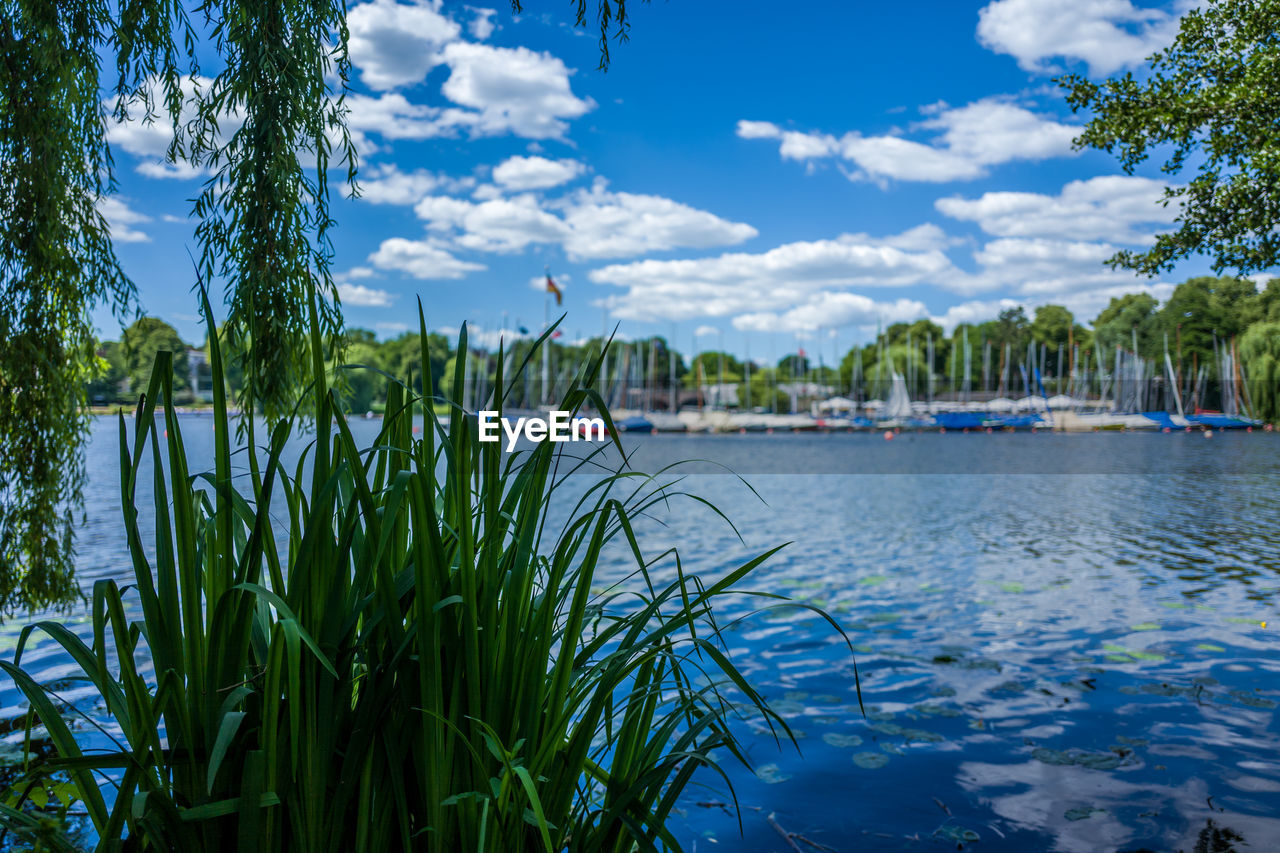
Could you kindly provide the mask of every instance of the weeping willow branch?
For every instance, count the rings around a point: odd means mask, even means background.
[[[202,6],[226,67],[202,96],[192,142],[195,158],[214,170],[196,203],[202,271],[206,278],[221,277],[227,284],[230,311],[226,326],[231,350],[242,353],[242,410],[260,407],[272,420],[290,411],[308,382],[306,306],[312,293],[317,294],[322,333],[336,341],[341,327],[340,308],[330,269],[332,254],[327,177],[331,164],[347,166],[347,180],[354,182],[357,155],[346,126],[343,97],[334,95],[329,80],[336,79],[345,91],[349,68],[344,8],[331,0],[226,0]],[[242,117],[243,123],[223,142],[219,122],[226,116]]]
[[[0,3],[0,563],[0,609],[33,608],[74,601],[72,529],[85,475],[82,448],[88,424],[83,409],[86,381],[96,372],[95,342],[88,312],[106,300],[122,315],[132,301],[134,287],[121,270],[97,202],[111,189],[110,158],[104,139],[97,53],[111,27],[107,5],[95,0],[11,1]]]

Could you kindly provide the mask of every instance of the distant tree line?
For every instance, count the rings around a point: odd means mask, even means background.
[[[663,336],[615,343],[602,373],[591,380],[611,406],[660,408],[703,403],[708,388],[736,388],[737,407],[789,412],[797,405],[796,387],[820,388],[843,394],[858,386],[881,392],[895,371],[906,378],[912,395],[922,396],[929,387],[943,393],[997,387],[1000,377],[1016,375],[1031,348],[1045,385],[1053,392],[1063,391],[1072,370],[1110,368],[1116,348],[1162,365],[1166,351],[1179,376],[1196,374],[1204,366],[1215,371],[1215,347],[1229,347],[1242,365],[1258,417],[1280,418],[1280,279],[1260,289],[1250,279],[1196,276],[1177,286],[1164,304],[1145,292],[1116,297],[1085,327],[1063,305],[1040,305],[1030,314],[1018,305],[983,323],[959,324],[949,335],[930,319],[890,325],[872,342],[849,349],[838,365],[826,365],[801,351],[785,355],[773,366],[748,361],[728,352],[702,351],[690,359],[671,347]],[[99,377],[90,382],[88,398],[97,405],[127,404],[145,383],[156,351],[175,352],[175,396],[180,403],[197,402],[203,367],[192,370],[188,350],[198,359],[203,348],[188,347],[169,324],[147,316],[126,327],[120,342],[105,342],[98,347]],[[389,379],[405,382],[416,392],[423,391],[419,338],[414,332],[381,342],[367,329],[345,331],[341,358],[331,365],[340,371],[344,402],[351,413],[381,412]],[[479,407],[492,390],[499,366],[497,349],[470,346],[464,373],[467,388],[455,393],[452,383],[459,352],[444,334],[429,334],[430,387]],[[598,355],[603,341],[598,337],[575,343],[551,342],[545,389],[540,358],[529,363],[514,396],[521,404],[533,406],[571,381],[580,368]],[[529,355],[531,341],[519,337],[505,345],[503,370],[507,383]],[[232,368],[230,380],[234,392],[241,375]]]

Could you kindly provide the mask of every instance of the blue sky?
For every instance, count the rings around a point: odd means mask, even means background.
[[[409,329],[419,295],[435,328],[453,329],[464,319],[485,330],[541,324],[545,303],[537,283],[545,265],[565,288],[566,332],[575,339],[619,322],[625,336],[674,335],[681,350],[718,346],[766,357],[803,345],[830,353],[873,337],[877,325],[929,316],[946,325],[992,317],[1004,304],[1065,304],[1087,321],[1116,294],[1142,289],[1164,298],[1176,282],[1207,267],[1194,260],[1160,281],[1108,270],[1101,262],[1118,248],[1144,246],[1174,215],[1157,204],[1161,182],[1156,166],[1127,178],[1106,154],[1070,150],[1079,125],[1050,79],[1065,69],[1100,77],[1134,67],[1172,36],[1179,7],[1117,0],[1005,0],[903,4],[816,2],[793,4],[677,0],[633,7],[630,43],[613,45],[611,70],[599,73],[596,32],[573,28],[568,6],[529,0],[523,14],[451,2],[375,0],[350,6],[354,74],[350,121],[361,151],[363,198],[336,201],[335,261],[347,322],[389,337]],[[165,130],[127,123],[109,128],[122,189],[104,208],[145,312],[170,320],[188,340],[200,340],[186,247],[195,249],[189,199],[198,193],[199,176],[160,162]],[[103,335],[114,337],[119,323],[101,311],[95,318]]]

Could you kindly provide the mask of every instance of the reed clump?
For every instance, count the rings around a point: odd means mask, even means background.
[[[390,377],[387,412],[373,447],[357,447],[327,380],[312,306],[314,441],[290,471],[281,460],[294,420],[277,423],[259,450],[250,423],[242,475],[233,475],[233,424],[221,384],[215,383],[215,465],[210,473],[192,474],[179,419],[169,405],[172,370],[163,352],[131,425],[120,414],[121,502],[134,572],[133,589],[100,580],[91,593],[92,644],[55,621],[25,629],[13,662],[0,667],[22,689],[52,745],[52,754],[26,766],[32,791],[54,778],[68,782],[103,850],[260,851],[624,851],[681,848],[666,824],[678,799],[699,768],[719,770],[711,751],[747,762],[729,719],[744,704],[789,738],[787,726],[726,655],[713,608],[727,595],[752,594],[740,585],[772,552],[765,553],[712,580],[682,572],[678,554],[645,555],[632,527],[636,518],[655,504],[680,498],[676,488],[624,468],[600,475],[574,494],[568,522],[552,532],[547,510],[566,497],[560,445],[544,443],[514,456],[478,439],[473,418],[451,403],[447,417]],[[83,751],[54,696],[22,669],[22,653],[34,631],[44,632],[72,657],[119,733],[110,751]],[[0,806],[0,822],[19,837],[33,829],[30,812],[13,803]],[[593,363],[559,407],[604,406],[590,389]],[[620,552],[632,563],[626,584],[601,574]],[[143,499],[154,502],[155,530],[142,530],[137,509]],[[498,371],[495,409],[516,382]],[[214,377],[224,374],[215,334],[210,353]],[[420,436],[413,428],[415,410],[425,417]]]

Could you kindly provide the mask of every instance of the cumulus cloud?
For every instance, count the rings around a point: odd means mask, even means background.
[[[1102,176],[1069,182],[1057,196],[1025,192],[988,192],[975,199],[953,197],[938,199],[934,205],[939,212],[956,219],[975,222],[984,232],[1001,237],[1044,237],[1074,240],[1108,240],[1129,244],[1146,244],[1154,240],[1149,226],[1169,225],[1176,218],[1177,210],[1162,205],[1164,185],[1161,181],[1131,176]]]
[[[444,196],[429,196],[415,206],[415,213],[428,222],[428,228],[436,232],[453,234],[457,245],[474,250],[492,252],[512,252],[520,250],[533,243],[556,243],[567,237],[566,225],[562,220],[541,208],[536,197],[526,194],[510,198],[497,198],[477,203]]]
[[[378,96],[348,95],[349,127],[362,133],[376,133],[387,139],[422,139],[454,135],[463,130],[476,137],[511,134],[530,139],[563,138],[567,130],[567,121],[581,116],[595,107],[594,100],[578,98],[571,90],[569,79],[573,72],[556,56],[523,48],[507,48],[455,40],[438,52],[438,61],[451,70],[440,91],[455,106],[437,107],[412,102],[400,92],[384,92]]]
[[[940,315],[934,315],[930,319],[939,325],[949,334],[960,324],[977,324],[996,318],[1001,311],[1021,305],[1025,307],[1024,303],[1013,299],[1004,299],[980,301],[978,300],[968,301],[950,306]]]
[[[807,161],[836,157],[852,165],[849,176],[854,179],[942,182],[973,179],[985,175],[991,166],[1018,160],[1036,161],[1071,154],[1071,142],[1077,129],[1035,113],[1004,98],[992,97],[954,108],[944,107],[930,108],[928,117],[917,125],[916,131],[933,131],[934,137],[925,143],[898,135],[867,136],[855,131],[837,138],[829,134],[787,131],[769,122],[739,120],[736,133],[743,139],[778,139],[780,154],[784,159]]]
[[[836,291],[823,291],[812,296],[807,301],[788,310],[779,312],[756,312],[739,315],[732,320],[734,327],[742,331],[804,333],[826,328],[830,329],[853,326],[866,327],[882,323],[910,322],[928,314],[923,302],[904,298],[893,301],[878,302],[862,294]]]
[[[152,221],[151,217],[129,207],[126,200],[117,196],[103,196],[96,206],[108,224],[113,241],[122,243],[137,242],[149,242],[152,237],[133,226]]]
[[[976,37],[983,46],[995,52],[1012,56],[1024,70],[1043,73],[1057,73],[1063,69],[1051,61],[1056,58],[1085,62],[1094,76],[1106,76],[1125,67],[1135,65],[1170,42],[1178,27],[1178,16],[1161,10],[1136,6],[1128,0],[995,0],[980,11]],[[1189,5],[1180,2],[1178,12]]]
[[[418,279],[458,279],[470,272],[484,270],[484,265],[461,260],[430,239],[416,241],[403,238],[390,238],[382,242],[378,250],[369,256],[369,261],[378,269],[399,271]]]
[[[757,236],[757,230],[746,223],[732,222],[708,212],[659,196],[607,191],[604,180],[597,180],[590,189],[579,190],[561,204],[568,232],[563,246],[572,259],[623,257],[676,248],[707,248],[736,244]]]
[[[585,172],[585,166],[581,162],[571,159],[552,160],[539,156],[512,156],[493,169],[493,178],[495,182],[510,190],[520,191],[546,189],[566,183],[576,178]]]
[[[475,136],[492,136],[510,133],[529,139],[562,138],[567,130],[567,120],[580,117],[595,107],[594,100],[577,98],[571,90],[569,79],[573,72],[558,58],[546,52],[537,52],[523,47],[509,48],[455,41],[443,49],[442,59],[452,71],[441,89],[446,98],[466,109],[445,111],[448,122],[469,128]]]
[[[624,257],[677,248],[704,248],[736,244],[757,235],[756,229],[659,196],[610,192],[602,179],[590,187],[545,204],[531,193],[472,201],[448,196],[429,196],[418,203],[414,210],[432,232],[448,237],[458,246],[481,251],[516,252],[531,244],[561,244],[571,259]]]
[[[494,18],[497,10],[484,8],[466,7],[473,13],[473,17],[468,26],[468,31],[475,40],[483,41],[491,35],[495,28]]]
[[[410,102],[404,95],[397,93],[385,93],[376,97],[357,94],[348,95],[345,102],[349,110],[347,121],[349,129],[357,135],[357,146],[362,151],[368,151],[372,148],[364,137],[367,133],[375,133],[387,140],[419,140],[449,135],[455,132],[453,125],[442,117],[444,110]]]
[[[406,173],[393,164],[380,164],[372,167],[367,174],[362,174],[360,181],[360,199],[372,203],[411,206],[438,189],[456,190],[469,188],[475,181],[469,178],[457,179],[435,174],[421,169]]]
[[[389,307],[395,297],[390,292],[357,284],[345,283],[338,283],[337,288],[339,298],[344,305],[366,307]]]
[[[607,266],[589,273],[593,282],[627,288],[625,293],[607,300],[616,315],[625,319],[656,320],[788,312],[797,306],[807,305],[823,291],[873,287],[900,287],[932,282],[960,274],[941,251],[908,251],[853,234],[832,240],[789,243],[760,254],[732,253],[708,258],[664,261],[650,260]]]
[[[459,25],[441,13],[440,0],[418,0],[408,5],[391,0],[375,0],[352,7],[346,17],[350,34],[349,46],[352,63],[359,69],[362,81],[371,89],[383,91],[422,81],[439,60],[439,51],[444,45],[457,39],[461,30]]]
[[[950,289],[963,293],[1003,290],[1016,294],[1031,304],[1043,302],[1062,302],[1082,294],[1107,289],[1137,289],[1144,280],[1137,279],[1131,271],[1110,269],[1104,262],[1119,249],[1111,243],[1039,238],[1001,238],[987,243],[975,252],[973,258],[978,267],[977,273],[949,281]]]

